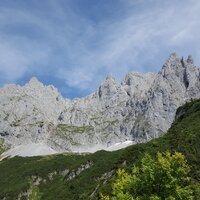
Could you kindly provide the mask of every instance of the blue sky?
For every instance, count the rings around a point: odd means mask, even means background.
[[[158,71],[171,52],[176,52],[181,56],[187,57],[188,54],[192,54],[197,65],[199,66],[200,62],[200,0],[194,0],[98,0],[0,0],[0,86],[9,83],[25,84],[32,76],[36,76],[39,80],[45,84],[51,84],[55,85],[65,98],[81,97],[89,94],[94,91],[99,86],[106,75],[112,73],[117,79],[122,80],[129,71],[138,71],[143,72]]]

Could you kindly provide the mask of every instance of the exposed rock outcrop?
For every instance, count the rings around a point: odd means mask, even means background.
[[[96,92],[84,98],[71,100],[65,99],[60,95],[55,87],[51,86],[45,86],[35,78],[32,78],[29,83],[22,87],[15,85],[7,85],[0,89],[0,138],[4,138],[4,146],[11,148],[18,145],[43,142],[52,148],[58,151],[74,151],[78,152],[89,151],[95,151],[99,149],[104,149],[116,143],[132,140],[134,143],[145,142],[154,138],[158,137],[167,131],[174,119],[176,110],[180,106],[184,104],[188,99],[200,97],[200,70],[195,66],[191,55],[186,60],[180,59],[174,52],[166,62],[158,73],[128,73],[124,80],[120,82],[110,75],[104,80]]]

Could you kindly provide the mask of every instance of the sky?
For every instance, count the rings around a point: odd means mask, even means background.
[[[58,88],[59,92],[66,98],[82,97],[95,91],[108,74],[113,74],[118,80],[122,80],[129,71],[147,72],[157,72],[162,66],[171,53],[175,52],[181,57],[187,58],[188,55],[193,55],[196,65],[200,67],[200,0],[105,0],[0,0],[0,86],[10,83],[23,85],[29,81],[31,77],[35,76],[46,85],[51,84]]]

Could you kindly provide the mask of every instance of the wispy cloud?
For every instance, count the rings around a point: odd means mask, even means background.
[[[54,78],[53,82],[59,79],[63,81],[67,88],[73,88],[84,93],[88,93],[96,88],[106,74],[112,73],[121,79],[128,71],[153,71],[158,70],[170,52],[176,51],[181,55],[193,54],[197,61],[200,55],[199,47],[200,35],[200,2],[197,0],[185,0],[181,1],[175,0],[164,1],[156,0],[139,0],[133,1],[129,0],[107,1],[102,0],[100,5],[99,1],[84,1],[86,5],[82,1],[62,0],[52,0],[40,2],[31,0],[29,5],[20,0],[18,4],[11,0],[7,4],[5,3],[0,6],[0,70],[2,82],[14,82],[28,74],[47,76],[50,74]]]

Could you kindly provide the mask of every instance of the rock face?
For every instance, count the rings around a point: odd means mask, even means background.
[[[15,85],[7,85],[0,89],[0,136],[3,140],[6,148],[13,148],[19,145],[26,145],[30,143],[43,143],[57,151],[73,151],[77,152],[90,151],[95,151],[99,149],[105,149],[117,143],[128,141],[135,143],[145,142],[154,138],[158,137],[167,131],[174,119],[177,107],[184,104],[187,100],[200,97],[200,70],[195,65],[191,56],[186,60],[178,58],[174,52],[166,62],[158,73],[128,73],[122,82],[118,81],[110,74],[102,83],[96,92],[84,98],[71,100],[64,99],[53,86],[45,86],[35,78],[32,78],[29,83],[22,87]]]

